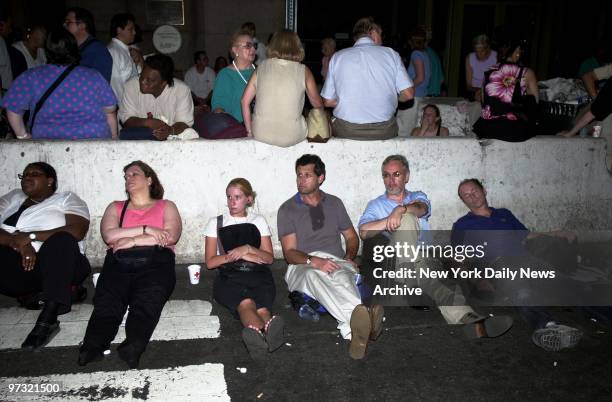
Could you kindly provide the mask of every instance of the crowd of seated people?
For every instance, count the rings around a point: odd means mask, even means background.
[[[413,136],[432,136],[426,116],[433,109],[422,105],[423,97],[442,95],[444,79],[439,57],[427,44],[431,36],[423,26],[415,27],[409,35],[410,56],[403,59],[394,49],[383,45],[382,28],[372,17],[360,18],[353,27],[354,46],[336,51],[332,37],[322,41],[322,87],[319,94],[313,73],[303,64],[304,52],[299,36],[277,31],[267,44],[256,38],[256,24],[247,21],[233,34],[229,46],[230,63],[221,55],[212,69],[205,50],[194,51],[194,65],[186,71],[184,82],[176,78],[172,57],[154,54],[147,63],[136,45],[138,28],[134,14],[116,13],[110,21],[110,41],[107,46],[95,38],[95,21],[91,12],[78,6],[66,10],[63,27],[78,49],[55,31],[50,32],[38,25],[28,29],[23,39],[10,46],[0,41],[0,53],[4,54],[0,72],[4,89],[8,91],[1,104],[14,136],[20,139],[146,139],[150,140],[247,137],[276,146],[287,147],[305,140],[309,129],[305,117],[311,109],[328,122],[335,137],[362,140],[371,140]],[[498,43],[499,51],[494,50],[488,36],[483,34],[473,38],[473,52],[465,57],[466,83],[470,97],[477,101],[471,109],[482,109],[473,130],[477,137],[511,141],[524,141],[537,134],[538,92],[535,73],[521,61],[528,47],[525,41],[510,40]],[[608,56],[603,46],[596,46],[593,57],[581,64],[580,75],[593,99],[606,82],[594,77],[592,69],[606,62]],[[0,37],[10,30],[10,19],[0,13]],[[152,68],[151,64],[173,68],[170,72]],[[445,128],[438,126],[436,136],[445,136]],[[70,55],[57,58],[58,50]],[[112,98],[103,80],[112,87]],[[75,81],[80,90],[74,98]],[[87,97],[87,102],[75,101]]]
[[[296,192],[278,207],[277,233],[288,268],[285,279],[289,291],[305,294],[319,302],[337,322],[340,335],[346,339],[350,358],[364,359],[369,344],[382,334],[384,298],[357,289],[356,274],[371,275],[365,255],[383,244],[430,244],[431,201],[423,191],[409,190],[410,168],[404,155],[389,155],[381,164],[383,192],[365,205],[356,230],[341,199],[321,189],[326,177],[325,163],[316,155],[306,154],[295,160]],[[83,366],[104,358],[127,311],[125,340],[117,347],[118,355],[130,368],[137,368],[176,284],[174,249],[182,234],[182,222],[176,203],[164,198],[164,189],[154,169],[138,159],[123,167],[123,183],[127,198],[109,203],[100,222],[101,240],[109,247],[95,289],[94,306],[76,362]],[[47,345],[60,330],[58,317],[71,311],[71,304],[81,302],[88,296],[83,283],[92,271],[81,244],[89,229],[90,215],[86,202],[71,192],[58,191],[58,173],[46,162],[32,162],[19,175],[21,187],[0,197],[0,255],[5,273],[0,276],[0,293],[15,299],[26,309],[41,310],[34,327],[21,344],[24,350],[38,350]],[[277,289],[269,265],[273,263],[272,236],[265,218],[251,210],[257,196],[248,180],[234,177],[226,186],[227,211],[204,222],[204,261],[208,269],[217,270],[212,297],[242,323],[242,342],[252,358],[261,361],[283,346],[285,320],[272,312]],[[458,195],[470,211],[452,226],[452,245],[478,245],[484,237],[489,245],[485,253],[469,263],[503,267],[528,265],[534,269],[556,269],[560,280],[545,285],[558,290],[555,300],[581,302],[580,297],[594,293],[562,272],[569,273],[564,264],[577,257],[566,252],[576,238],[568,232],[531,233],[509,210],[489,207],[483,185],[476,179],[466,179],[458,185]],[[468,288],[423,275],[404,279],[398,277],[385,286],[413,284],[431,298],[448,324],[462,326],[468,338],[498,338],[511,329],[513,318],[476,313],[468,298]],[[532,342],[550,352],[577,346],[583,331],[558,322],[547,309],[525,303],[542,301],[542,282],[524,280],[517,282],[492,281],[486,289],[510,296],[511,303],[534,328]],[[442,255],[395,256],[380,265],[382,269],[399,272],[409,267],[443,270]],[[543,236],[558,242],[557,252],[565,252],[562,263],[554,254],[548,263],[527,254],[525,241]],[[586,311],[610,320],[610,308],[590,307]],[[357,262],[360,238],[363,242],[363,261]],[[404,298],[404,306],[416,301]]]

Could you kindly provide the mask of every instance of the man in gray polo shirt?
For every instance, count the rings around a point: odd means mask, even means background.
[[[289,291],[299,291],[317,299],[338,322],[338,327],[344,339],[350,339],[349,355],[354,359],[364,358],[368,340],[375,339],[381,334],[384,311],[381,305],[372,306],[369,310],[362,304],[359,292],[355,283],[356,265],[353,261],[358,251],[359,239],[341,199],[319,190],[325,179],[325,165],[317,155],[305,154],[298,159],[295,165],[298,193],[282,204],[277,215],[278,232],[284,256],[289,266],[285,277]],[[342,247],[340,235],[345,238],[346,252]]]

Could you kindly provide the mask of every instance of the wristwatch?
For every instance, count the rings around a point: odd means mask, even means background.
[[[33,232],[32,232],[28,234],[28,236],[30,240],[31,241],[35,241],[36,239],[36,234]]]
[[[307,255],[306,262],[304,262],[308,265],[311,265],[312,261],[311,257],[312,258],[310,255]]]

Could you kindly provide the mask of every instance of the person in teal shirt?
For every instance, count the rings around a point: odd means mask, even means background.
[[[221,70],[218,74],[215,83],[211,104],[213,112],[218,113],[228,113],[242,124],[243,120],[240,101],[247,83],[256,67],[253,64],[256,54],[256,49],[252,37],[243,33],[236,33],[232,39],[231,55],[234,59],[231,65]]]
[[[431,47],[427,46],[425,50],[429,58],[430,62],[430,73],[429,84],[427,90],[428,96],[441,96],[441,88],[444,81],[444,74],[439,56],[437,54]]]

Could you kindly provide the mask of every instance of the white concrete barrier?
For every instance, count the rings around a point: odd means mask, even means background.
[[[254,209],[266,218],[272,230],[276,256],[281,248],[276,234],[276,213],[279,206],[296,192],[294,162],[303,153],[317,153],[327,165],[327,178],[321,189],[342,198],[355,225],[367,202],[384,191],[380,170],[381,161],[389,154],[403,153],[411,163],[411,176],[408,189],[426,191],[432,202],[432,216],[430,220],[433,229],[449,229],[454,221],[467,211],[457,196],[457,185],[463,178],[476,177],[482,179],[488,191],[491,205],[509,207],[530,229],[547,230],[561,228],[577,230],[612,230],[612,178],[605,168],[606,141],[602,139],[569,139],[540,137],[518,144],[490,141],[485,146],[473,138],[415,138],[365,142],[333,139],[326,144],[302,143],[289,148],[279,148],[247,139],[209,141],[205,140],[164,142],[68,141],[0,141],[0,195],[20,186],[17,176],[30,161],[47,161],[57,169],[59,189],[73,191],[89,204],[92,220],[86,243],[88,256],[94,264],[101,264],[106,248],[100,236],[98,223],[109,201],[125,199],[122,167],[131,161],[141,159],[156,170],[166,191],[165,197],[176,202],[183,220],[183,235],[176,249],[178,262],[202,261],[203,255],[203,230],[207,220],[225,210],[225,187],[231,178],[246,177],[258,194]]]

